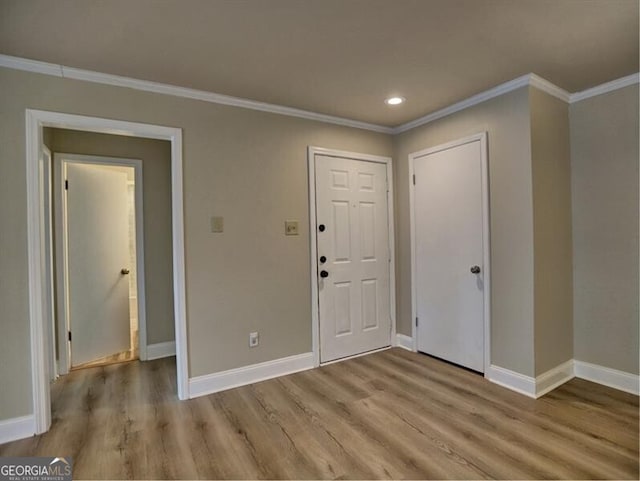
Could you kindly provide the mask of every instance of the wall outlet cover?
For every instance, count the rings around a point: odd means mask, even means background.
[[[286,220],[285,223],[285,235],[299,235],[298,221],[296,220]]]
[[[224,218],[221,216],[213,216],[215,217],[211,217],[210,221],[211,227],[211,232],[214,233],[222,233],[224,230]]]
[[[257,332],[250,332],[249,335],[249,347],[257,347],[259,344],[259,333]]]

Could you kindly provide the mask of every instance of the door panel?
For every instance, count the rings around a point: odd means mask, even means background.
[[[325,231],[317,230],[318,257],[326,255],[327,261],[323,264],[318,263],[318,272],[327,271],[328,277],[318,279],[320,331],[320,358],[322,363],[390,345],[391,324],[389,298],[389,253],[386,172],[386,164],[325,156],[316,156],[315,169],[317,223],[325,225]]]
[[[418,350],[481,372],[484,368],[483,244],[481,155],[481,141],[475,141],[414,159],[415,184],[414,197],[416,300],[418,323]],[[471,274],[470,268],[476,265],[481,268],[480,274]]]
[[[69,323],[72,334],[71,363],[73,367],[130,349],[129,278],[121,273],[121,269],[129,267],[128,197],[127,176],[125,172],[110,170],[97,165],[72,163],[66,164],[66,177],[69,186],[66,197],[68,260]]]

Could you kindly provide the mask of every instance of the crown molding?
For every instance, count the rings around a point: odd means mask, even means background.
[[[465,109],[485,101],[525,86],[529,85],[530,75],[524,75],[508,82],[502,84],[444,108],[436,111],[414,120],[398,126],[393,129],[393,134],[401,133],[431,122]]]
[[[404,124],[398,126],[393,129],[393,134],[398,134],[439,119],[478,104],[526,86],[534,87],[562,100],[568,102],[570,97],[569,93],[557,86],[535,74],[530,73],[504,83],[449,106]]]
[[[570,97],[570,103],[576,102],[595,96],[610,92],[632,85],[640,83],[640,73],[636,73],[605,83],[583,91],[571,94]]]
[[[299,118],[393,135],[401,133],[431,122],[491,99],[526,86],[534,87],[568,103],[572,103],[619,89],[634,84],[640,83],[640,72],[583,91],[571,94],[543,78],[533,73],[521,76],[429,114],[398,126],[391,127],[323,114],[290,107],[172,85],[97,72],[0,54],[0,67],[26,71],[58,77],[92,82],[173,96]]]
[[[570,99],[570,94],[565,90],[559,87],[547,80],[533,73],[529,74],[530,79],[529,84],[530,86],[542,91],[563,101],[568,103]]]
[[[59,77],[63,77],[61,65],[54,64],[17,57],[0,54],[0,67],[4,67],[16,70],[26,71]]]
[[[389,134],[393,132],[392,128],[375,124],[298,109],[289,107],[230,96],[216,93],[155,82],[108,74],[15,57],[0,54],[0,67],[4,67],[49,75],[59,77],[85,81],[180,97],[207,102],[294,117],[354,128]]]

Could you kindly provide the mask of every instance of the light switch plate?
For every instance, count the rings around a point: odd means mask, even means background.
[[[222,233],[224,230],[224,218],[221,216],[213,216],[215,217],[211,217],[210,221],[211,225],[211,232],[214,233]]]
[[[286,221],[285,222],[285,235],[299,235],[298,225],[298,221],[296,220],[288,220]]]

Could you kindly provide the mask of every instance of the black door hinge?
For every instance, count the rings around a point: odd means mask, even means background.
[[[65,180],[65,190],[68,190],[68,185],[69,187],[68,181],[69,180]]]
[[[416,316],[415,321],[416,326],[418,326],[419,322],[418,317],[417,318]]]
[[[68,331],[68,341],[71,342],[72,340],[72,335],[71,331]]]
[[[414,173],[413,176],[413,185],[416,185],[416,177]]]

